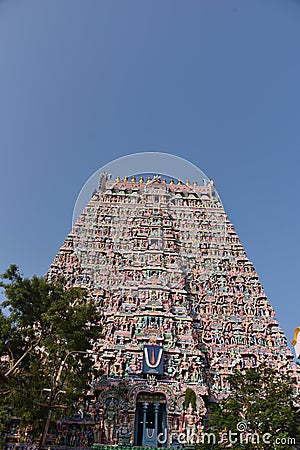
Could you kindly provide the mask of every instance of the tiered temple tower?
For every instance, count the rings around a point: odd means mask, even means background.
[[[101,311],[103,330],[94,346],[95,354],[95,365],[100,374],[93,382],[94,400],[86,412],[95,425],[94,434],[96,442],[107,444],[121,443],[157,447],[175,445],[174,432],[197,433],[203,429],[208,402],[217,401],[228,394],[227,376],[235,368],[257,367],[260,363],[267,363],[292,376],[297,376],[292,354],[252,264],[248,259],[233,226],[228,219],[211,180],[201,185],[163,180],[159,177],[138,180],[134,177],[111,181],[102,174],[98,191],[94,193],[54,260],[47,276],[52,279],[64,274],[69,286],[84,286]]]

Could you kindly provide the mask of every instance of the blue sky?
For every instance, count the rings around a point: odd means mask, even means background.
[[[229,218],[233,223],[249,257],[253,262],[279,320],[290,342],[294,328],[300,324],[299,309],[299,227],[300,97],[299,83],[300,77],[300,2],[295,0],[199,0],[195,1],[95,0],[0,0],[0,136],[1,170],[0,271],[15,262],[26,276],[45,273],[70,229],[73,209],[78,193],[91,174],[109,161],[130,153],[145,151],[167,152],[188,159],[214,180]]]

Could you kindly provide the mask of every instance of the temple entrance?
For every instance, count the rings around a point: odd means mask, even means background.
[[[160,447],[167,447],[167,420],[166,399],[165,395],[161,394],[140,393],[137,398],[135,418],[135,431],[134,442],[137,446]]]

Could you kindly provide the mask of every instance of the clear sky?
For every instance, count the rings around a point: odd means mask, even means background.
[[[299,288],[300,272],[299,253],[300,211],[299,204],[300,182],[299,172],[300,154],[300,2],[295,0],[105,0],[0,0],[0,136],[1,168],[0,272],[4,271],[10,263],[16,263],[26,276],[45,273],[70,229],[73,209],[78,193],[88,178],[100,167],[112,160],[130,153],[145,151],[168,152],[188,159],[214,180],[228,215],[257,271],[278,319],[290,342],[294,328],[300,324]]]

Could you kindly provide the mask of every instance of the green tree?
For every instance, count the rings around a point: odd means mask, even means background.
[[[186,408],[186,410],[189,406],[191,404],[193,408],[195,408],[196,402],[196,394],[193,389],[189,388],[187,388],[185,392],[185,397],[184,404]]]
[[[99,334],[99,319],[95,305],[89,298],[87,291],[81,288],[66,288],[63,278],[56,282],[48,281],[42,277],[34,276],[30,279],[21,276],[17,266],[13,265],[1,276],[1,285],[4,289],[6,299],[2,304],[7,314],[0,313],[0,371],[8,378],[8,383],[1,386],[0,399],[0,411],[10,407],[14,414],[20,417],[22,427],[33,425],[33,434],[47,433],[50,420],[63,413],[58,404],[67,409],[79,399],[84,391],[89,389],[89,381],[93,363],[92,359],[93,343]]]
[[[202,436],[203,442],[199,448],[210,448],[215,435],[215,441],[213,448],[218,449],[227,448],[244,449],[289,449],[293,448],[289,439],[293,437],[298,445],[300,434],[298,405],[293,383],[290,378],[269,367],[264,366],[257,368],[252,368],[243,372],[237,371],[228,377],[230,388],[230,395],[218,404],[210,405],[207,434]],[[209,439],[208,433],[212,433]]]

